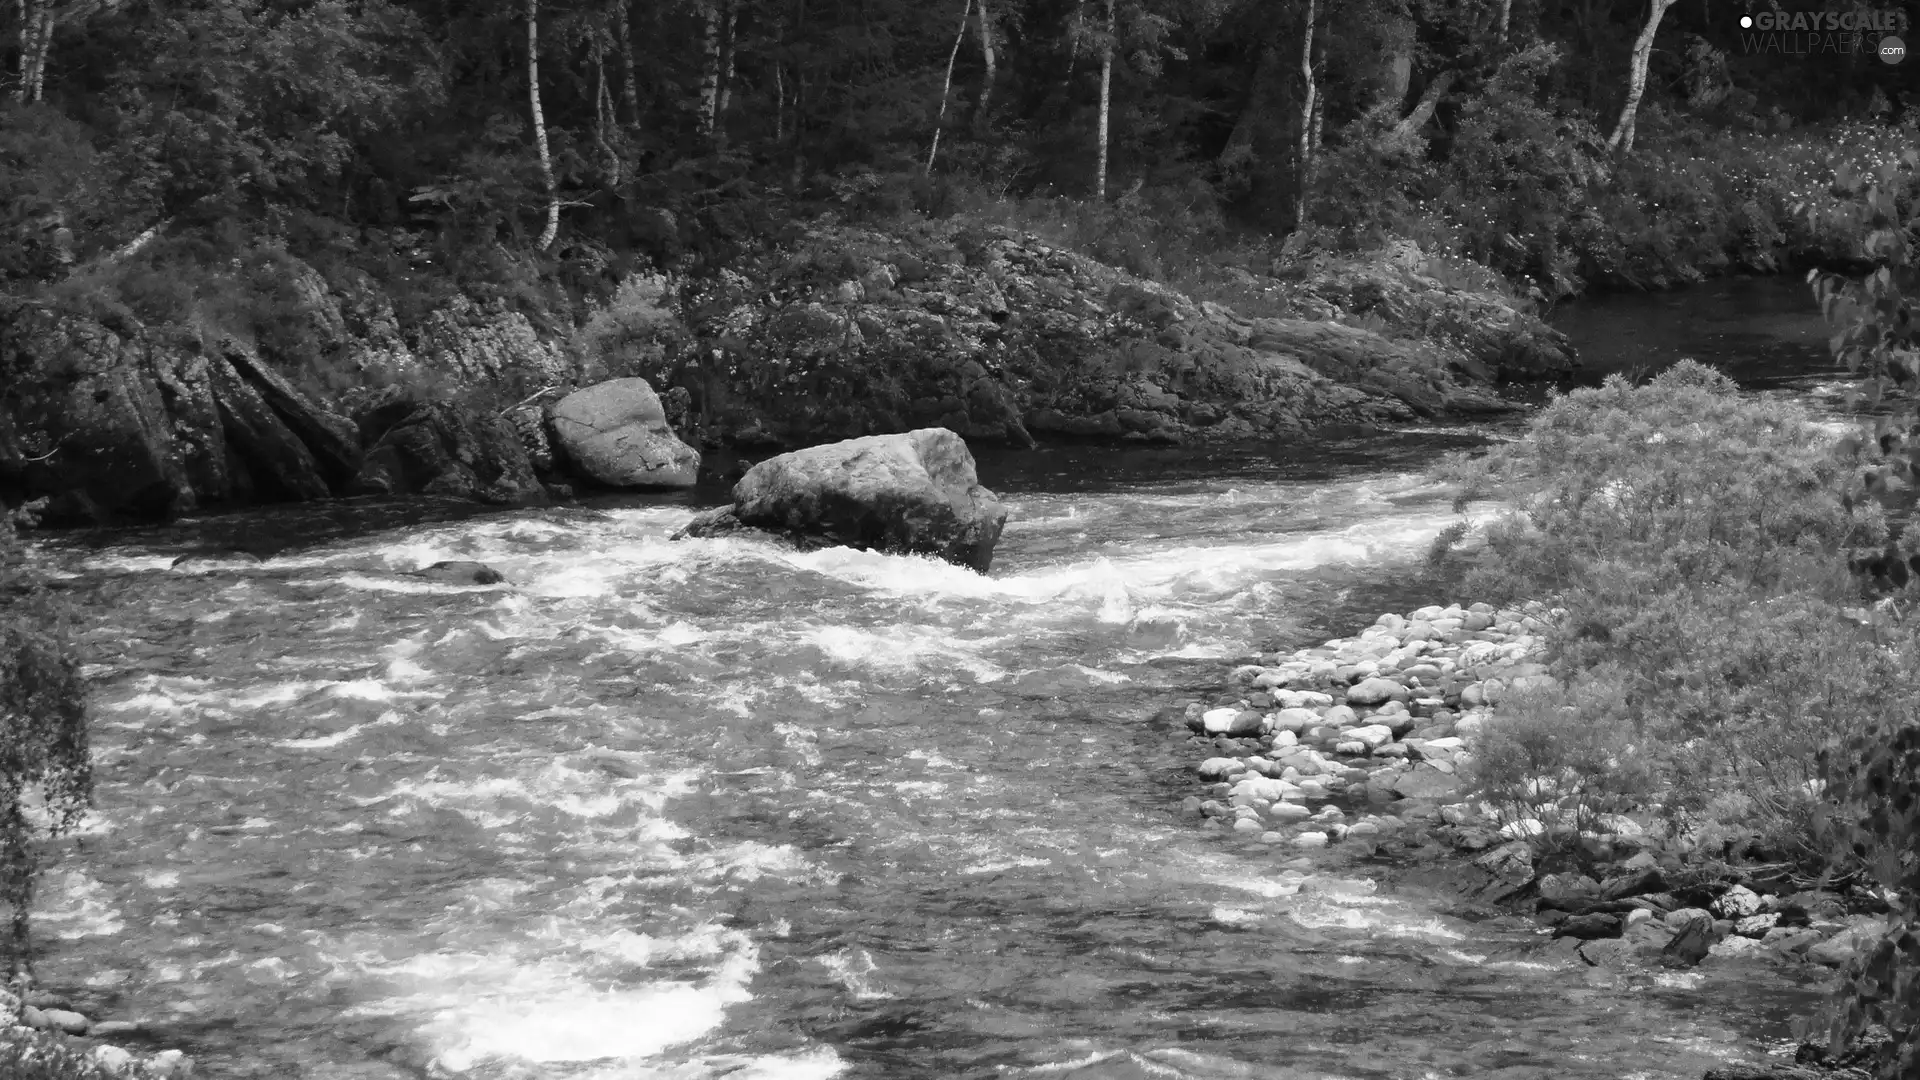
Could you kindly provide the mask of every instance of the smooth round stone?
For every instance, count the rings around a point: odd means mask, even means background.
[[[1267,815],[1270,820],[1282,824],[1290,824],[1306,820],[1312,816],[1308,808],[1298,803],[1288,802],[1276,802],[1270,808]]]
[[[1345,705],[1339,705],[1328,708],[1319,720],[1324,723],[1339,728],[1356,726],[1359,721],[1358,715],[1353,708]]]
[[[1379,825],[1371,821],[1363,821],[1347,826],[1346,838],[1355,840],[1364,839],[1375,839],[1381,835],[1382,830]]]
[[[131,1070],[137,1059],[132,1053],[121,1047],[108,1044],[95,1046],[90,1055],[96,1065],[107,1074],[117,1077],[127,1075]]]
[[[1275,731],[1272,747],[1273,750],[1280,750],[1298,745],[1298,737],[1293,731],[1285,730]]]
[[[1236,820],[1232,827],[1235,833],[1261,833],[1266,831],[1266,826],[1255,817],[1243,817]]]
[[[1363,756],[1369,751],[1366,744],[1358,741],[1348,740],[1336,743],[1333,748],[1335,753],[1350,756]]]
[[[1277,845],[1283,843],[1285,839],[1284,834],[1274,831],[1268,831],[1260,834],[1258,838],[1259,842],[1269,845]]]
[[[1387,678],[1375,677],[1364,679],[1347,690],[1346,700],[1349,705],[1378,705],[1394,699],[1404,700],[1408,695],[1406,688],[1398,682]]]
[[[1279,710],[1273,717],[1273,725],[1276,731],[1285,731],[1296,734],[1309,726],[1321,722],[1321,717],[1311,709],[1302,707],[1289,707]]]
[[[1294,837],[1292,842],[1295,847],[1306,849],[1316,849],[1328,846],[1329,840],[1328,835],[1321,831],[1309,831]]]
[[[1197,769],[1200,776],[1207,779],[1218,779],[1246,771],[1248,766],[1244,758],[1212,757],[1201,762]]]

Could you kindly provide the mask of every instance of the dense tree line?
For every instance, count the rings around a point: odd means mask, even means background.
[[[1898,112],[1908,104],[1906,74],[1866,53],[1812,58],[1746,54],[1736,17],[1755,4],[1637,0],[1286,0],[912,0],[17,0],[3,13],[11,106],[0,118],[0,213],[14,250],[0,270],[31,276],[129,244],[159,223],[216,223],[323,247],[362,227],[426,229],[547,248],[570,237],[609,237],[629,209],[748,183],[819,196],[862,175],[932,178],[918,197],[938,206],[937,183],[959,180],[995,190],[1109,197],[1138,185],[1187,191],[1265,230],[1282,231],[1304,220],[1317,159],[1332,147],[1417,140],[1425,154],[1443,158],[1471,105],[1511,58],[1545,46],[1559,56],[1531,92],[1556,115],[1589,117],[1616,150],[1632,149],[1635,115],[1670,106],[1722,127],[1764,129],[1839,113]]]

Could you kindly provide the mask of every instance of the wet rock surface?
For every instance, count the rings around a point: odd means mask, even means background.
[[[992,492],[979,485],[972,457],[962,439],[949,430],[934,428],[897,435],[871,436],[784,454],[754,465],[733,488],[734,504],[698,517],[675,537],[711,537],[746,531],[765,532],[808,547],[838,545],[889,552],[929,554],[986,573],[1008,513]]]

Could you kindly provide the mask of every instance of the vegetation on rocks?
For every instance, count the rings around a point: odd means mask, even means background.
[[[1476,595],[1552,596],[1561,609],[1545,640],[1557,684],[1506,705],[1487,725],[1478,745],[1477,780],[1485,793],[1540,813],[1629,810],[1656,817],[1697,856],[1764,865],[1794,881],[1840,883],[1888,915],[1850,963],[1831,1031],[1830,1055],[1864,1063],[1882,1078],[1909,1076],[1920,1062],[1920,960],[1914,851],[1920,842],[1920,639],[1910,615],[1915,535],[1906,527],[1915,468],[1911,400],[1899,391],[1917,376],[1909,295],[1917,218],[1905,193],[1915,158],[1868,173],[1844,172],[1836,189],[1877,268],[1860,280],[1813,273],[1814,293],[1836,326],[1835,354],[1868,380],[1866,396],[1878,411],[1861,432],[1840,436],[1782,405],[1737,397],[1724,376],[1687,362],[1636,388],[1621,379],[1558,398],[1534,419],[1525,439],[1450,469],[1470,494],[1497,489],[1520,509],[1489,530],[1462,581]]]

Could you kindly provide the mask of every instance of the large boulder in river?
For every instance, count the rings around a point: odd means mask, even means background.
[[[668,425],[661,401],[644,378],[622,378],[598,384],[567,395],[553,407],[550,416],[555,438],[578,470],[599,483],[620,487],[689,487],[695,483],[701,454],[680,440]]]
[[[734,505],[699,517],[677,536],[714,536],[747,529],[771,532],[808,547],[840,545],[888,552],[929,554],[986,573],[1007,514],[993,493],[979,485],[973,460],[964,441],[950,429],[928,428],[901,434],[868,436],[779,455],[751,467],[733,489]]]

